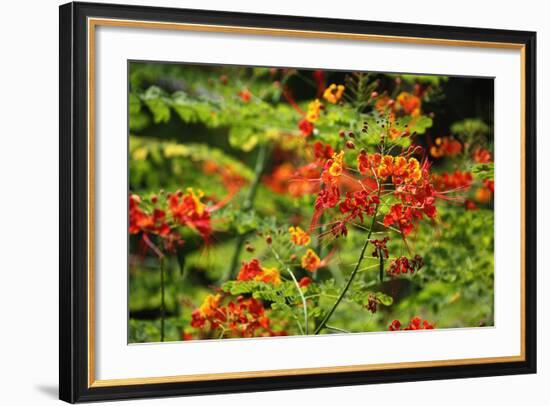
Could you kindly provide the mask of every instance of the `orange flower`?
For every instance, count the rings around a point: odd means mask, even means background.
[[[187,189],[187,193],[185,195],[182,191],[168,195],[168,203],[173,217],[176,222],[189,227],[197,231],[207,243],[208,242],[212,231],[209,211],[201,200],[203,196],[203,192],[199,190],[196,194],[192,187]]]
[[[403,108],[404,112],[413,116],[417,116],[420,115],[421,109],[421,101],[418,97],[411,94],[407,92],[403,92],[398,95],[396,100],[400,107]]]
[[[323,98],[327,101],[332,104],[336,104],[342,97],[345,90],[345,87],[342,85],[331,84],[328,88],[326,88],[323,94]]]
[[[333,177],[338,177],[342,174],[343,170],[343,165],[344,151],[340,151],[339,153],[335,153],[332,157],[332,161],[328,169],[328,173]]]
[[[306,253],[302,256],[301,261],[301,267],[311,272],[315,272],[321,265],[321,261],[319,257],[312,249],[308,249]]]
[[[400,156],[394,157],[390,155],[370,154],[363,151],[358,155],[358,169],[361,174],[372,174],[373,169],[376,176],[384,180],[389,177],[392,177],[392,182],[397,185],[404,183],[415,183],[421,180],[422,176],[422,169],[417,159],[412,157],[407,160],[405,157]]]
[[[375,103],[375,109],[381,114],[383,114],[388,108],[392,108],[394,104],[394,101],[389,96],[385,95],[378,98]]]
[[[491,162],[492,158],[491,153],[489,150],[479,147],[474,152],[472,157],[475,163],[487,163]]]
[[[262,302],[254,298],[246,298],[243,296],[239,296],[235,299],[230,301],[225,305],[221,305],[221,295],[209,295],[201,306],[192,312],[191,326],[197,328],[201,329],[201,338],[220,338],[220,330],[223,337],[244,337],[267,336],[275,336],[286,335],[286,331],[273,331],[270,326],[270,320]],[[203,307],[207,308],[208,312],[203,312]]]
[[[296,245],[302,246],[306,246],[310,244],[311,240],[311,239],[308,233],[303,230],[298,226],[296,227],[293,226],[289,228],[290,238],[292,242]]]
[[[199,308],[200,313],[205,317],[209,317],[212,316],[218,307],[221,300],[221,295],[219,294],[215,294],[217,295],[207,295],[203,302]]]
[[[237,281],[247,281],[252,280],[259,281],[267,283],[271,283],[277,285],[281,283],[280,272],[275,268],[266,268],[262,267],[258,259],[253,259],[248,263],[244,262],[241,268],[237,277]]]
[[[239,96],[243,102],[248,103],[250,100],[252,96],[251,92],[247,89],[245,88],[238,93]]]
[[[275,285],[279,285],[281,283],[281,279],[279,270],[275,268],[262,268],[262,275],[256,277],[256,280],[260,280],[266,283],[270,283]]]
[[[155,234],[165,238],[170,232],[170,228],[166,221],[166,215],[164,211],[159,209],[154,209],[152,214],[148,214],[140,208],[141,199],[138,195],[134,194],[130,196],[129,203],[129,234],[138,234],[139,232]]]
[[[308,122],[313,123],[318,120],[322,106],[321,102],[317,99],[308,104],[308,110],[306,114],[306,119]]]
[[[473,176],[471,172],[462,172],[458,170],[453,173],[449,173],[433,174],[432,178],[434,186],[437,190],[442,191],[458,189],[463,189],[465,190],[469,189],[473,180]]]
[[[452,137],[438,137],[435,141],[435,145],[431,146],[430,150],[430,154],[435,158],[439,158],[445,156],[451,157],[459,154],[462,150],[462,146],[459,141],[456,140]]]
[[[492,193],[490,189],[487,187],[480,187],[476,189],[475,194],[475,200],[479,203],[485,204],[486,203],[490,202],[492,197]]]

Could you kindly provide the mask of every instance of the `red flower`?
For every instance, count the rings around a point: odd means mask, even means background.
[[[385,236],[382,240],[379,240],[375,239],[370,241],[374,245],[375,249],[371,255],[377,258],[388,258],[389,256],[389,251],[386,245],[389,240],[389,237]]]
[[[367,305],[367,310],[372,313],[376,313],[378,305],[378,301],[375,296],[376,295],[370,294],[369,293]]]
[[[304,288],[308,286],[312,283],[312,279],[309,277],[304,277],[300,279],[299,284],[300,287]]]
[[[450,173],[433,174],[432,179],[435,189],[442,191],[452,190],[459,189],[468,190],[473,182],[473,176],[471,172],[461,171],[457,170],[456,172]]]
[[[243,262],[242,266],[237,277],[237,281],[247,281],[252,280],[259,281],[267,283],[271,283],[277,285],[281,283],[280,272],[275,268],[268,268],[262,267],[258,259],[254,259],[249,262]]]
[[[130,196],[129,203],[129,234],[138,234],[139,232],[155,234],[163,237],[168,235],[170,232],[170,228],[166,221],[166,213],[162,210],[155,208],[152,214],[148,214],[140,208],[141,198],[137,195],[134,194]]]
[[[401,329],[401,324],[399,320],[393,320],[389,327],[389,330],[392,331],[396,331]]]
[[[201,191],[196,194],[192,188],[188,188],[185,195],[181,191],[168,196],[168,202],[174,221],[182,225],[185,225],[197,231],[208,244],[212,232],[210,216],[210,210],[200,201],[203,195]]]
[[[491,152],[489,150],[479,147],[473,152],[472,159],[477,163],[487,163],[491,162],[492,158]]]
[[[411,274],[421,269],[424,264],[423,258],[417,255],[411,260],[406,257],[402,256],[397,258],[392,261],[388,269],[387,273],[392,276],[396,276],[400,274],[411,273]]]
[[[344,221],[347,222],[352,221],[358,217],[362,223],[364,220],[364,215],[370,216],[374,215],[375,210],[380,201],[377,195],[364,190],[353,192],[347,192],[344,200],[339,205],[339,209],[342,214],[346,214]]]
[[[420,98],[407,92],[401,92],[397,97],[396,101],[403,109],[405,113],[414,116],[419,116],[421,107],[421,102]]]
[[[215,330],[222,330],[223,336],[234,337],[244,337],[267,336],[286,335],[285,331],[272,331],[270,324],[270,320],[261,301],[253,298],[247,298],[240,296],[223,306],[221,302],[223,298],[219,295],[214,296],[208,295],[201,306],[193,311],[192,316],[191,326],[202,330],[206,334],[210,333],[217,338],[220,334]]]
[[[402,329],[399,320],[393,320],[389,327],[389,331],[406,330],[416,330],[429,329],[433,329],[436,327],[428,321],[424,320],[423,321],[420,317],[416,316],[411,319],[409,324],[406,328]]]
[[[414,210],[410,207],[405,207],[400,204],[396,204],[391,207],[389,212],[384,218],[384,225],[388,227],[395,224],[398,228],[405,236],[409,234],[413,229],[413,225],[412,223],[413,219],[421,217],[421,214],[419,215],[417,210]]]
[[[243,102],[248,103],[250,100],[252,96],[251,92],[247,89],[245,88],[238,93],[239,96]]]
[[[446,156],[451,157],[456,155],[462,152],[462,144],[458,141],[451,137],[439,137],[435,139],[435,145],[431,146],[430,150],[430,154],[435,158],[440,158]]]
[[[323,160],[329,159],[334,155],[334,151],[330,144],[324,144],[320,141],[316,141],[313,145],[314,155],[318,160]]]
[[[306,119],[304,118],[299,121],[298,126],[303,136],[306,137],[310,136],[313,132],[314,128],[314,124]]]
[[[419,317],[417,316],[412,319],[411,320],[408,326],[405,330],[413,330],[430,329],[434,329],[434,327],[432,324],[425,320],[424,321]]]

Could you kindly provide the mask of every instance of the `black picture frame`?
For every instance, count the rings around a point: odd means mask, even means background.
[[[68,3],[60,7],[60,114],[60,179],[60,240],[59,309],[60,313],[59,346],[60,359],[59,398],[70,403],[76,402],[151,397],[227,393],[428,380],[536,373],[536,78],[536,32],[364,21],[239,13],[152,7],[83,3]],[[343,372],[186,382],[160,383],[93,387],[88,384],[88,281],[86,277],[88,262],[88,240],[87,137],[88,112],[87,105],[87,21],[89,17],[265,28],[308,31],[337,32],[372,35],[521,44],[524,48],[525,57],[524,96],[524,139],[525,157],[524,180],[524,202],[525,252],[523,265],[525,270],[524,293],[525,316],[524,320],[525,356],[522,361],[427,367],[422,367],[356,372]]]

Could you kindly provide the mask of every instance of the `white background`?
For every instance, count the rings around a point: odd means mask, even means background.
[[[520,99],[520,52],[515,50],[422,46],[411,44],[394,44],[357,41],[302,39],[294,38],[138,29],[98,26],[96,30],[96,134],[96,230],[95,260],[96,380],[108,379],[299,368],[507,356],[519,355],[520,351],[520,318],[519,309],[520,277]],[[428,332],[357,334],[340,336],[296,337],[269,339],[179,342],[170,344],[127,345],[127,280],[127,186],[126,156],[127,152],[127,59],[217,63],[274,66],[324,67],[334,69],[386,71],[397,68],[396,61],[406,61],[407,72],[474,75],[495,78],[495,157],[497,198],[495,204],[495,327],[453,330],[444,329]]]
[[[57,402],[57,349],[58,183],[58,111],[57,104],[58,82],[58,1],[43,0],[10,3],[2,8],[0,28],[1,61],[0,65],[1,95],[0,100],[2,144],[0,151],[0,179],[1,184],[0,211],[2,215],[0,243],[1,262],[0,297],[0,376],[2,380],[1,403],[11,405],[26,404],[39,405]],[[346,1],[279,1],[274,2],[216,1],[151,1],[139,2],[127,0],[131,3],[240,11],[455,25],[534,30],[538,31],[539,157],[539,208],[548,200],[549,186],[542,188],[550,163],[541,155],[550,145],[550,141],[543,136],[550,128],[541,115],[550,108],[545,95],[549,93],[547,43],[550,32],[543,1],[514,2],[510,7],[504,2],[454,1],[446,5],[439,1],[407,1],[395,0],[390,3]],[[548,384],[550,360],[544,346],[550,332],[542,320],[549,303],[541,294],[550,288],[544,274],[543,249],[546,230],[550,225],[543,211],[539,211],[539,283],[539,375],[429,382],[247,394],[130,402],[123,404],[180,404],[184,402],[195,405],[239,405],[243,403],[282,404],[354,402],[385,404],[462,405],[466,402],[512,404],[532,399],[534,404],[543,404],[549,396]]]

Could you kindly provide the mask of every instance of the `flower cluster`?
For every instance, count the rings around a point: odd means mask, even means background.
[[[484,148],[480,147],[479,147],[474,150],[474,151],[472,155],[472,158],[474,162],[482,164],[484,163],[488,163],[492,161],[492,156],[490,151]]]
[[[166,221],[166,211],[155,208],[152,214],[148,214],[140,207],[141,199],[138,195],[132,194],[129,199],[129,234],[137,234],[141,232],[146,233],[155,234],[161,236],[167,236],[170,232],[170,227]]]
[[[421,99],[417,96],[407,92],[401,92],[396,99],[398,106],[402,108],[406,114],[408,114],[414,117],[421,115]]]
[[[193,188],[187,188],[186,193],[179,191],[175,193],[167,195],[169,209],[172,215],[173,220],[178,224],[186,226],[198,232],[207,244],[208,244],[212,231],[210,215],[210,211],[201,200],[204,195],[202,191],[195,192]]]
[[[358,218],[362,223],[364,220],[364,215],[373,216],[377,207],[380,203],[379,197],[375,193],[374,191],[370,192],[366,190],[359,190],[361,191],[347,192],[344,199],[340,202],[339,207],[340,212],[345,215],[342,219],[335,222],[332,227],[332,233],[336,236],[340,235],[347,236],[347,230],[346,223]]]
[[[471,172],[455,170],[457,171],[452,173],[448,173],[432,174],[432,181],[436,189],[440,191],[451,190],[459,190],[457,189],[468,190],[473,182],[473,176]]]
[[[406,114],[410,115],[413,117],[417,117],[421,115],[422,102],[419,95],[406,92],[401,92],[395,100],[385,94],[377,97],[374,107],[381,115],[387,112],[394,113],[401,110]]]
[[[332,104],[336,104],[342,97],[345,90],[345,86],[341,85],[331,84],[330,86],[326,88],[323,94],[323,98],[328,102]]]
[[[318,268],[322,266],[322,262],[318,255],[311,249],[308,249],[301,259],[301,267],[310,272],[315,272]]]
[[[221,332],[221,337],[242,337],[275,336],[286,335],[285,331],[272,331],[270,324],[270,320],[262,302],[256,299],[239,296],[234,300],[229,301],[226,305],[222,305],[223,299],[221,294],[207,296],[199,308],[195,309],[192,313],[192,317],[191,326],[202,330],[203,333],[208,333]]]
[[[271,283],[277,285],[281,283],[281,278],[279,270],[276,268],[270,268],[262,267],[258,259],[253,259],[249,262],[243,262],[242,266],[238,274],[237,279],[239,281],[248,281],[252,280],[259,281],[267,283]]]
[[[395,185],[399,185],[405,183],[414,183],[419,181],[422,177],[422,169],[417,159],[412,157],[407,160],[405,157],[401,156],[382,155],[378,153],[370,154],[362,149],[357,158],[357,167],[359,172],[363,175],[372,175],[383,181],[390,177]]]
[[[396,276],[400,274],[405,274],[410,272],[412,274],[416,271],[420,270],[424,264],[423,258],[419,255],[415,255],[411,260],[404,256],[399,257],[391,261],[390,265],[387,272],[390,276]]]
[[[367,303],[366,307],[369,312],[373,313],[373,314],[377,312],[379,302],[375,295],[371,294],[369,294]]]
[[[430,151],[430,155],[435,158],[448,157],[452,157],[461,153],[462,151],[462,144],[451,136],[444,137],[439,137],[435,139],[434,145],[431,146]]]
[[[393,320],[389,327],[389,331],[408,330],[415,330],[430,329],[434,329],[435,327],[433,324],[415,315],[411,320],[406,328],[402,328],[402,323],[398,320]]]
[[[374,246],[375,248],[373,252],[372,251],[372,256],[376,258],[388,258],[389,256],[389,251],[386,245],[389,240],[389,236],[388,238],[387,236],[380,240],[376,239],[370,241]]]
[[[306,246],[310,244],[311,240],[311,239],[310,235],[298,226],[294,227],[295,226],[291,226],[289,229],[290,237],[291,241],[296,245],[301,246]]]

